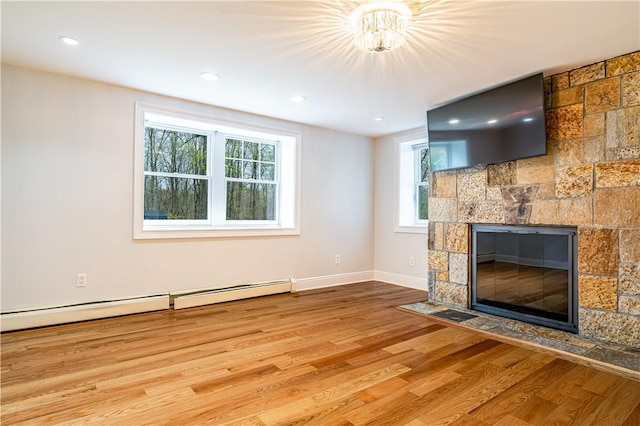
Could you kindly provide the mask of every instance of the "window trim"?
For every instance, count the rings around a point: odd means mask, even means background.
[[[411,161],[413,166],[410,171],[404,170],[403,163],[403,149],[409,146],[413,154],[413,146],[428,143],[426,129],[417,129],[394,138],[394,232],[401,233],[407,233],[426,234],[428,231],[428,220],[416,221],[417,217],[417,210],[415,168],[415,156],[412,154]],[[410,187],[413,195],[413,201],[411,211],[413,217],[411,221],[406,219],[406,213],[401,216],[401,209],[406,208],[405,193],[407,189],[402,186]]]
[[[134,141],[133,216],[133,239],[140,239],[242,237],[284,236],[300,234],[300,186],[301,132],[269,127],[224,119],[200,113],[135,102]],[[164,224],[154,227],[145,227],[144,212],[144,131],[146,114],[153,114],[177,121],[199,123],[205,128],[225,134],[268,141],[277,143],[281,160],[278,189],[278,221],[225,221],[224,226],[200,223],[195,226],[191,224]],[[216,184],[212,178],[210,193]],[[216,155],[212,150],[211,156]]]

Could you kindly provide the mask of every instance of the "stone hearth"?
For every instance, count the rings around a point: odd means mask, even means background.
[[[470,224],[565,225],[578,227],[578,278],[579,334],[640,348],[640,52],[635,52],[545,78],[545,92],[548,154],[544,156],[485,166],[431,174],[429,209],[429,299],[468,308],[470,275],[469,246]]]

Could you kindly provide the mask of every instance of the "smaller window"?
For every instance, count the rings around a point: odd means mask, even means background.
[[[428,203],[429,181],[429,150],[427,144],[419,144],[417,145],[413,145],[414,157],[416,162],[414,171],[415,179],[416,212],[416,223],[426,222],[428,219]]]
[[[396,219],[395,230],[399,232],[426,233],[428,214],[429,170],[429,151],[425,133],[417,133],[396,139]]]

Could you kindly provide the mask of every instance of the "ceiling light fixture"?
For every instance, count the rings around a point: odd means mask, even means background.
[[[391,50],[401,46],[405,41],[407,25],[412,15],[408,6],[400,1],[386,1],[384,2],[375,2],[362,4],[354,10],[351,16],[353,27],[355,45],[360,49],[367,52],[381,52]]]
[[[374,121],[378,121],[379,122],[384,120],[384,117],[380,116],[376,116],[378,117],[374,117]]]
[[[79,45],[79,41],[76,39],[72,37],[68,36],[59,36],[58,39],[62,42],[66,44],[71,46],[75,46]]]
[[[201,78],[205,80],[212,81],[218,80],[221,77],[217,74],[208,72],[203,72],[201,73],[200,74]]]

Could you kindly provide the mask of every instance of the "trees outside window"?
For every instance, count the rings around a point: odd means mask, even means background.
[[[422,133],[414,133],[396,139],[395,143],[396,161],[396,186],[395,190],[396,210],[396,219],[395,228],[396,232],[425,233],[428,219],[429,175],[429,147],[426,141],[426,136]]]
[[[150,107],[137,105],[135,206],[134,233],[137,238],[155,238],[199,236],[267,235],[297,233],[297,165],[299,136],[231,126],[208,118],[173,112],[166,112]]]

